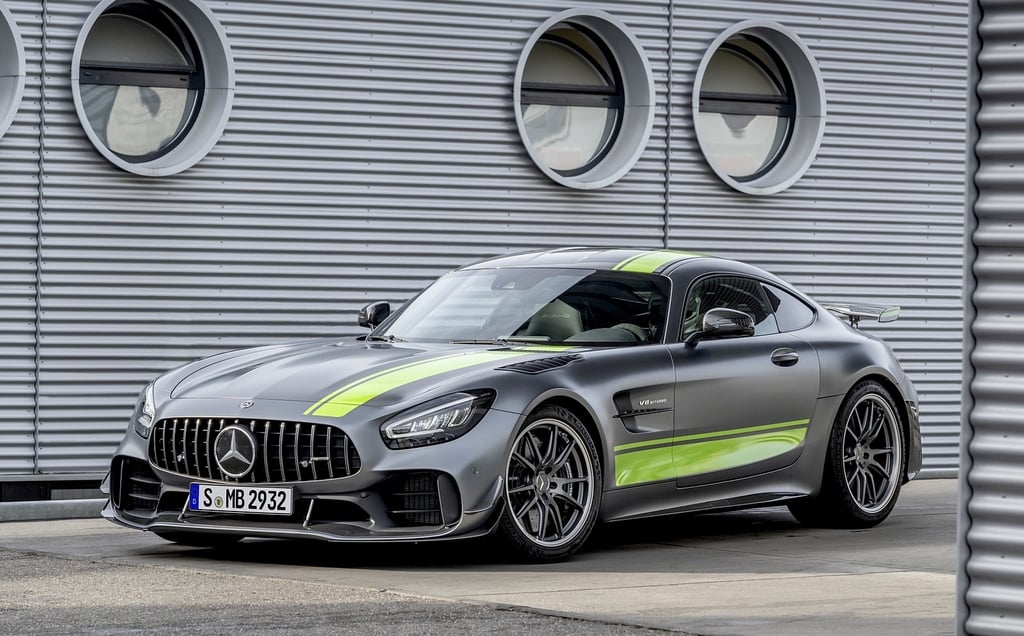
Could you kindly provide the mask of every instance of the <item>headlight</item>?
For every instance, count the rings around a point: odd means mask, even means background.
[[[151,383],[141,392],[137,400],[132,417],[132,422],[137,434],[144,438],[148,437],[155,418],[154,387]]]
[[[484,391],[455,393],[432,400],[405,412],[381,424],[381,435],[388,447],[394,449],[409,448],[445,442],[455,439],[467,432],[480,421],[493,401],[496,393],[488,390]]]

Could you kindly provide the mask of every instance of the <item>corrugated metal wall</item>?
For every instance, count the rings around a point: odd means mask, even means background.
[[[603,191],[574,191],[552,184],[528,161],[511,112],[511,83],[522,45],[537,25],[559,10],[546,2],[345,2],[339,1],[207,2],[226,30],[236,65],[235,103],[224,136],[206,159],[177,177],[153,179],[128,175],[107,164],[88,143],[73,110],[68,72],[74,41],[94,2],[48,0],[47,6],[46,145],[42,199],[39,472],[101,473],[120,436],[135,395],[148,378],[177,363],[223,349],[294,338],[355,333],[354,312],[369,299],[403,300],[438,274],[464,263],[505,250],[569,244],[662,246],[667,195],[671,201],[670,244],[749,258],[828,295],[898,301],[907,307],[906,321],[886,329],[923,391],[929,468],[955,467],[959,340],[959,237],[962,225],[963,112],[966,0],[929,3],[877,2],[857,8],[834,3],[723,2],[610,2],[588,3],[625,21],[644,46],[654,73],[658,98],[655,126],[647,151],[627,177]],[[693,145],[687,86],[708,42],[728,24],[757,16],[777,19],[797,32],[819,57],[833,113],[819,160],[797,186],[776,198],[756,199],[730,191],[716,180]],[[32,423],[4,393],[2,445],[17,427],[32,432]],[[14,161],[33,178],[31,162],[15,161],[20,138],[13,129],[0,143],[0,161]],[[35,202],[29,198],[23,242],[34,262]],[[23,2],[22,36],[39,17],[41,2]],[[671,188],[665,184],[669,94],[671,98]],[[28,267],[25,297],[31,323],[34,269]],[[32,112],[26,102],[18,122],[30,139]],[[34,334],[29,326],[23,360],[32,362]],[[0,464],[0,472],[22,473],[26,466]],[[892,50],[891,58],[877,61],[883,44]]]
[[[891,343],[920,391],[925,473],[944,474],[957,467],[962,355],[962,290],[968,3],[962,0],[921,3],[914,0],[881,0],[853,3],[826,0],[775,2],[731,0],[715,3],[713,11],[700,2],[676,2],[674,55],[671,244],[747,260],[772,270],[820,299],[873,301],[900,305],[904,309],[898,323],[867,328]],[[716,179],[695,148],[691,117],[691,79],[710,41],[741,17],[775,20],[793,30],[814,54],[822,74],[828,105],[825,133],[816,160],[796,186],[771,197],[749,197],[733,192]]]
[[[36,354],[36,294],[38,173],[40,144],[40,117],[41,107],[39,74],[42,42],[40,15],[37,2],[7,2],[23,44],[26,64],[26,83],[22,101],[15,120],[0,140],[0,473],[30,474],[34,471]]]
[[[970,315],[969,336],[974,342],[966,387],[973,405],[965,415],[965,475],[961,475],[960,562],[958,625],[959,634],[988,635],[1024,633],[1024,412],[1024,207],[1024,45],[1024,6],[1016,2],[980,0],[975,3],[976,94],[974,98],[975,130],[972,215],[970,223],[974,259],[969,280]]]

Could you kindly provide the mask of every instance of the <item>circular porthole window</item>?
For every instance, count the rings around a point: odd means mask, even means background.
[[[693,119],[698,143],[713,171],[729,186],[749,194],[772,194],[788,188],[802,176],[813,160],[823,136],[826,108],[823,84],[820,73],[808,49],[786,28],[773,22],[747,21],[729,28],[713,42],[699,66],[693,93]]]
[[[109,161],[128,172],[148,176],[176,174],[195,164],[207,154],[223,131],[230,110],[234,85],[233,65],[223,30],[206,8],[190,0],[107,0],[93,11],[79,37],[72,61],[72,87],[76,111],[89,139]]]
[[[5,133],[15,117],[23,93],[25,81],[25,58],[21,39],[12,16],[5,4],[0,3],[0,138]]]
[[[653,122],[654,86],[650,67],[639,43],[622,23],[606,13],[597,11],[569,10],[550,18],[533,33],[523,50],[514,79],[514,104],[516,124],[529,155],[542,172],[559,184],[580,189],[600,188],[613,183],[631,169],[645,148]]]

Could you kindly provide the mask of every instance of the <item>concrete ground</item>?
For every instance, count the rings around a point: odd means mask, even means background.
[[[803,528],[782,508],[702,516],[682,516],[604,526],[583,552],[564,564],[509,564],[486,541],[375,547],[249,539],[228,551],[186,548],[97,519],[0,522],[0,633],[122,633],[144,628],[169,633],[209,633],[299,631],[314,633],[475,633],[531,630],[536,633],[628,634],[660,630],[703,635],[954,634],[956,480],[922,480],[906,486],[894,515],[878,528],[856,531]],[[212,612],[218,623],[186,623],[195,613]],[[207,607],[202,599],[240,598],[233,614],[231,602]],[[104,623],[102,617],[119,617],[120,622]]]

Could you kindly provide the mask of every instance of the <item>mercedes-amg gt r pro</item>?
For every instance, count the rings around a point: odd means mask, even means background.
[[[739,262],[674,251],[572,248],[495,258],[448,273],[393,313],[385,301],[364,307],[358,322],[372,329],[367,336],[276,345],[224,353],[171,370],[143,389],[104,486],[110,497],[102,515],[115,522],[185,544],[212,545],[251,536],[361,542],[425,541],[496,534],[523,557],[539,560],[564,558],[582,546],[596,523],[675,513],[783,504],[802,522],[845,527],[871,527],[890,515],[901,488],[921,467],[921,451],[916,392],[888,346],[855,327],[860,319],[893,320],[898,307],[821,305],[766,271]]]

